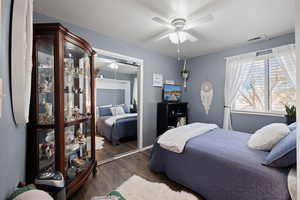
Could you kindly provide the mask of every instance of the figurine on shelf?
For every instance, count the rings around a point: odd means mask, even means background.
[[[42,92],[46,92],[45,93],[50,91],[49,87],[49,83],[45,78],[40,84],[40,88],[39,86],[40,92],[44,93]]]
[[[72,121],[73,119],[73,117],[72,110],[68,108],[66,108],[65,111],[65,121]]]
[[[41,152],[40,150],[41,153],[41,157],[44,158],[50,159],[53,158],[54,154],[54,150],[55,148],[53,144],[47,145],[49,144],[42,144],[40,148]]]
[[[84,167],[86,163],[85,161],[79,158],[74,158],[76,159],[71,160],[71,165],[76,166],[74,167],[80,168]]]
[[[72,86],[72,91],[74,94],[78,94],[78,89],[77,89],[73,87]]]
[[[53,65],[52,60],[48,57],[46,58],[47,62],[46,60],[47,66],[47,68],[51,68]]]
[[[82,94],[83,93],[83,89],[81,88],[78,89],[78,94]]]
[[[72,179],[76,177],[77,173],[77,171],[76,167],[71,166],[71,167],[67,169],[67,174],[68,178]]]
[[[42,98],[40,105],[40,107],[46,110],[46,103],[47,103],[45,98]]]
[[[46,79],[48,82],[48,88],[50,92],[53,87],[53,83],[54,83],[53,77],[47,77]]]
[[[80,110],[76,105],[73,109],[73,115],[75,119],[80,119],[81,114],[80,116]]]
[[[54,144],[55,140],[54,131],[49,131],[51,132],[48,132],[46,137],[45,140],[47,143]]]
[[[75,139],[74,135],[72,131],[68,129],[67,131],[66,129],[65,136],[65,142],[66,144],[70,144],[73,143],[74,139]]]
[[[79,143],[84,144],[86,141],[85,135],[78,129],[76,133],[76,137]]]
[[[65,72],[66,72],[70,75],[74,74],[73,73],[74,66],[72,60],[68,59],[65,59],[64,64],[65,68]]]
[[[70,76],[68,76],[66,82],[65,92],[68,93],[72,91],[73,84],[72,80]]]
[[[84,68],[79,68],[79,72],[78,70],[79,75],[84,75]]]
[[[38,123],[43,125],[48,124],[52,124],[54,121],[54,117],[52,116],[50,116],[44,113],[40,113],[39,116],[39,118]]]
[[[46,114],[50,117],[52,117],[53,113],[52,108],[52,104],[50,103],[46,103],[45,106]]]

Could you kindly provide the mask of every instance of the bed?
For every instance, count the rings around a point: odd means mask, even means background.
[[[165,173],[170,179],[198,193],[206,200],[290,200],[287,183],[289,168],[274,168],[263,166],[261,163],[263,159],[269,152],[254,150],[248,148],[247,144],[250,134],[246,133],[226,130],[217,128],[188,140],[182,153],[177,153],[164,149],[157,142],[153,148],[149,165],[150,169],[155,172]]]
[[[133,113],[129,114],[126,114],[122,116],[102,116],[98,118],[96,126],[98,135],[105,137],[106,140],[110,141],[113,145],[117,145],[122,139],[136,139],[137,135],[137,113]]]

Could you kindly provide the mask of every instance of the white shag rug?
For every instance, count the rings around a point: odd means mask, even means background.
[[[134,175],[117,188],[116,191],[120,192],[123,197],[127,200],[200,200],[192,194],[189,193],[184,191],[174,191],[169,188],[166,184],[160,183],[156,183],[148,181],[138,176]]]

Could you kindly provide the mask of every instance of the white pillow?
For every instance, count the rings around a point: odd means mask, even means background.
[[[248,147],[254,149],[265,151],[269,151],[282,139],[289,134],[289,129],[287,125],[282,123],[272,123],[258,130],[252,135],[248,141]]]
[[[111,107],[110,109],[112,113],[113,116],[122,115],[120,114],[125,114],[123,107],[119,106],[115,106],[117,107]]]

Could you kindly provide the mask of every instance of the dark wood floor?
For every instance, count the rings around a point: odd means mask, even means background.
[[[91,176],[83,186],[74,196],[71,200],[90,200],[94,196],[99,196],[104,195],[114,190],[133,175],[137,175],[149,181],[154,182],[164,183],[174,190],[179,191],[183,190],[185,191],[192,192],[182,186],[171,181],[165,176],[161,174],[157,174],[150,171],[148,167],[149,153],[143,152],[144,153],[139,153],[128,156],[106,164],[99,166],[96,176]],[[202,199],[198,196],[200,200]]]
[[[104,139],[104,144],[102,149],[96,151],[96,157],[97,161],[102,161],[113,157],[120,154],[135,150],[137,149],[137,140],[125,141],[123,141],[119,144],[114,146],[109,142],[105,140]]]

